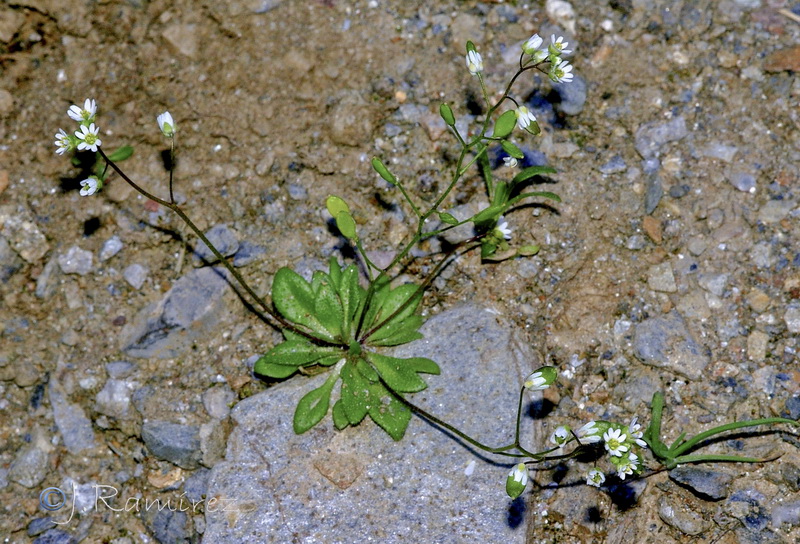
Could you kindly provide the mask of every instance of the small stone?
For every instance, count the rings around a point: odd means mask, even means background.
[[[138,387],[137,383],[124,380],[109,379],[105,384],[102,390],[98,392],[95,399],[96,403],[95,408],[98,412],[117,419],[122,419],[128,416],[131,403],[131,397],[134,390]]]
[[[657,219],[652,216],[648,216],[643,217],[642,226],[643,228],[652,241],[656,243],[661,243],[663,239],[662,235],[661,224]]]
[[[637,251],[643,249],[646,245],[646,241],[643,235],[632,235],[626,242],[626,248],[633,251]]]
[[[101,262],[105,262],[117,254],[123,248],[123,244],[118,236],[115,235],[110,238],[104,242],[99,254],[99,258]]]
[[[800,72],[800,44],[795,46],[778,50],[771,53],[764,59],[764,69],[769,72],[776,72],[785,71]]]
[[[0,195],[8,188],[9,184],[9,175],[8,170],[0,169]],[[4,90],[0,90],[0,110],[2,110],[3,94]]]
[[[674,501],[670,497],[662,496],[659,500],[659,506],[658,510],[659,516],[666,524],[671,526],[688,535],[698,535],[708,530],[711,526],[711,522],[703,518],[703,516],[690,508],[688,504]]]
[[[127,283],[137,290],[141,289],[147,277],[149,271],[145,266],[138,264],[132,264],[123,270],[123,277]]]
[[[70,453],[77,454],[87,449],[95,447],[95,438],[92,424],[80,404],[68,402],[66,394],[57,381],[51,378],[48,391],[56,425],[62,437],[64,445]]]
[[[44,235],[38,227],[31,211],[26,208],[19,208],[12,205],[0,206],[0,232],[8,241],[13,249],[27,262],[32,264],[38,262],[49,250],[49,245]]]
[[[5,283],[10,279],[12,275],[18,271],[22,266],[22,262],[18,255],[14,252],[6,238],[0,235],[0,282]]]
[[[745,299],[752,310],[758,313],[761,313],[767,310],[771,302],[770,297],[760,289],[754,288],[746,295]]]
[[[55,293],[57,284],[56,279],[59,273],[59,268],[56,255],[53,255],[45,265],[41,273],[37,279],[35,293],[36,297],[42,299],[48,299]]]
[[[780,221],[794,209],[795,203],[789,200],[770,200],[759,209],[758,218],[761,222],[768,224],[774,224]]]
[[[306,200],[308,197],[308,192],[304,186],[294,183],[290,183],[287,188],[288,196],[293,200]]]
[[[554,107],[557,111],[560,111],[566,115],[574,116],[579,114],[583,111],[587,96],[587,88],[586,81],[579,75],[575,75],[572,81],[568,83],[554,83],[552,86],[559,96],[560,100],[555,102]]]
[[[227,418],[230,412],[230,405],[236,398],[236,394],[226,385],[222,386],[214,387],[205,391],[202,396],[203,404],[208,414],[215,419],[223,419]]]
[[[669,471],[669,477],[674,481],[688,488],[703,498],[714,500],[720,500],[726,498],[729,492],[729,486],[734,479],[733,475],[719,471],[687,466],[681,466],[673,469]]]
[[[733,172],[728,179],[728,180],[736,189],[743,192],[754,193],[756,189],[756,178],[751,174],[744,172]]]
[[[698,282],[701,287],[707,291],[719,297],[723,295],[725,288],[727,284],[728,276],[727,274],[700,274],[698,278]]]
[[[68,274],[77,274],[82,276],[88,274],[92,269],[92,264],[93,256],[91,252],[84,250],[77,246],[72,246],[66,253],[58,256],[58,263],[63,273]]]
[[[637,130],[635,136],[635,147],[641,156],[646,159],[658,157],[663,146],[670,142],[677,141],[685,137],[688,133],[686,126],[686,122],[683,116],[678,116],[664,123],[656,122],[651,122],[640,126]]]
[[[780,471],[781,480],[795,493],[800,492],[800,466],[797,465],[790,462],[784,461],[781,466]]]
[[[144,423],[142,430],[142,438],[151,454],[157,458],[168,461],[185,469],[193,469],[198,467],[201,456],[199,428],[195,426],[184,425],[161,420],[154,420]]]
[[[682,317],[677,312],[673,311],[666,315],[648,318],[637,325],[633,339],[634,355],[646,364],[659,368],[664,368],[693,380],[700,379],[710,360],[709,354],[696,341],[690,334]]]
[[[186,480],[183,487],[188,499],[195,502],[203,499],[203,497],[207,495],[208,482],[211,470],[202,468],[191,474]]]
[[[747,352],[749,360],[757,361],[761,361],[765,359],[768,345],[770,339],[769,335],[761,331],[757,330],[750,333],[747,340]]]
[[[60,529],[51,529],[46,532],[34,540],[31,544],[77,544],[78,540],[70,534]]]
[[[598,170],[603,174],[608,175],[612,174],[625,172],[627,169],[627,165],[620,155],[616,155],[607,162],[599,167]]]
[[[795,396],[787,399],[784,404],[786,412],[785,417],[797,420],[800,416],[800,396]],[[781,416],[785,416],[782,413]]]
[[[645,207],[645,213],[649,215],[656,209],[662,197],[664,192],[661,178],[655,174],[648,177],[646,184],[644,205]]]
[[[204,233],[211,244],[225,257],[234,255],[239,248],[239,243],[235,232],[223,224],[218,224],[213,227]],[[194,250],[195,257],[204,262],[209,263],[217,262],[217,258],[203,241],[199,240]]]
[[[783,502],[773,507],[771,513],[771,524],[774,529],[780,529],[783,525],[796,526],[800,525],[800,500]]]
[[[719,159],[728,163],[732,162],[738,150],[737,146],[727,145],[717,142],[713,142],[700,149],[700,155],[706,157]]]
[[[787,328],[790,333],[800,333],[800,307],[795,306],[787,309],[784,315],[784,320],[786,324]]]
[[[28,445],[20,450],[9,468],[7,479],[28,488],[33,488],[37,486],[45,479],[48,469],[48,454],[34,445]]]
[[[235,254],[233,260],[233,265],[236,267],[242,267],[252,263],[260,259],[266,255],[267,250],[262,246],[256,245],[246,240],[241,242],[239,248]]]
[[[334,143],[343,145],[354,146],[362,144],[372,137],[376,120],[370,108],[359,95],[349,94],[342,99],[332,109],[328,117],[329,121],[328,125],[331,139]],[[410,105],[405,103],[400,109]]]
[[[704,238],[700,235],[699,235],[692,238],[688,243],[687,248],[692,255],[698,256],[705,252],[707,248],[708,244]]]
[[[106,364],[105,366],[108,376],[113,379],[122,379],[131,375],[137,368],[136,364],[126,361],[115,361]]]
[[[725,216],[723,211],[718,208],[714,208],[709,211],[707,219],[709,229],[715,230],[722,226]]]
[[[674,185],[669,189],[668,193],[670,197],[675,199],[679,199],[687,195],[690,190],[690,186],[686,184],[681,184],[679,185]]]
[[[186,512],[173,509],[151,509],[142,516],[153,534],[157,542],[162,543],[181,543],[190,541],[191,533],[189,529],[189,519]]]
[[[225,428],[221,425],[219,420],[212,420],[209,422],[205,423],[200,426],[199,431],[201,458],[200,462],[207,467],[212,467],[224,458],[226,446],[226,439]]]
[[[22,10],[8,9],[4,9],[0,11],[0,42],[7,44],[11,42],[20,30],[25,22],[25,17]]]
[[[671,265],[669,262],[665,262],[658,265],[651,266],[648,273],[648,287],[655,291],[672,293],[677,291],[677,286],[674,277]]]
[[[43,517],[32,520],[27,527],[27,534],[32,537],[40,534],[48,530],[55,528],[56,524],[51,517]]]
[[[196,57],[198,49],[198,37],[197,26],[192,24],[173,24],[168,27],[162,32],[162,36],[173,51],[190,58]]]

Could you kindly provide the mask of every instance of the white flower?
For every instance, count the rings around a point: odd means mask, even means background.
[[[466,59],[466,63],[469,71],[472,75],[476,75],[483,71],[483,63],[481,55],[476,51],[472,50],[467,53]]]
[[[568,63],[570,61],[562,60],[555,64],[551,65],[551,67],[548,76],[553,81],[557,83],[567,83],[573,80],[574,74],[572,74],[573,66]]]
[[[57,154],[61,155],[72,148],[72,144],[67,133],[63,129],[59,129],[59,131],[55,136],[55,144],[58,148],[56,151]]]
[[[93,122],[89,125],[91,126],[81,125],[79,130],[74,133],[81,140],[78,144],[78,150],[85,150],[87,149],[96,152],[98,147],[100,146],[102,142],[98,137],[99,129]]]
[[[527,467],[524,463],[520,463],[513,467],[513,468],[509,473],[506,482],[506,492],[513,500],[523,493],[528,483],[528,472]]]
[[[157,120],[159,128],[164,135],[164,136],[169,138],[173,137],[176,130],[176,126],[173,119],[171,115],[167,110],[165,112],[157,116]]]
[[[568,426],[559,426],[551,435],[549,439],[552,443],[560,447],[567,443],[571,437],[570,430]]]
[[[525,106],[521,106],[516,109],[517,122],[519,127],[524,130],[528,128],[528,127],[532,122],[536,122],[535,116]]]
[[[604,473],[597,469],[591,469],[587,474],[586,483],[591,486],[599,487],[605,482],[605,478]]]
[[[512,157],[508,156],[510,157],[504,157],[503,159],[505,166],[511,168],[515,168],[518,164],[518,162],[516,158]]]
[[[532,55],[542,46],[543,40],[538,34],[535,34],[532,36],[522,44],[522,49],[525,54]]]
[[[575,432],[582,444],[588,444],[600,442],[602,439],[600,434],[600,430],[595,421],[590,421]]]
[[[629,452],[628,459],[622,458],[615,463],[617,467],[617,475],[621,480],[625,480],[626,476],[634,474],[638,467],[640,461],[637,455]]]
[[[641,426],[637,422],[639,417],[634,416],[631,421],[629,425],[629,432],[632,438],[638,446],[646,448],[648,444],[642,439],[643,435],[643,431],[640,431]]]
[[[497,229],[503,236],[506,240],[510,240],[512,236],[512,232],[510,228],[508,227],[508,223],[504,221],[502,223],[498,224]]]
[[[77,105],[72,105],[67,112],[70,118],[78,122],[92,122],[96,113],[96,101],[93,99],[86,99],[82,108]]]
[[[95,176],[90,176],[90,177],[80,182],[81,187],[80,194],[82,196],[89,196],[94,194],[102,187],[102,183],[100,179]]]
[[[549,49],[551,53],[558,57],[569,54],[573,51],[565,48],[570,44],[568,42],[564,42],[564,37],[560,35],[557,39],[554,33],[551,37],[551,44],[549,45]]]
[[[619,429],[609,428],[603,435],[603,439],[605,442],[605,448],[611,456],[621,457],[623,453],[628,451],[629,447],[625,443],[627,436]]]

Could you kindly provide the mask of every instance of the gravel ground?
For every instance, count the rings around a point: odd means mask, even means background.
[[[342,242],[327,226],[323,203],[328,193],[340,194],[354,208],[365,245],[383,259],[411,230],[397,194],[377,179],[367,160],[377,154],[425,200],[442,188],[457,149],[438,118],[438,104],[447,100],[464,123],[482,114],[479,88],[464,66],[463,43],[472,39],[483,53],[488,88],[501,89],[514,70],[519,44],[533,33],[567,35],[578,80],[555,89],[545,79],[522,78],[515,90],[538,117],[543,135],[518,139],[532,162],[545,161],[559,171],[547,186],[564,200],[554,207],[526,207],[506,216],[517,244],[541,243],[537,257],[485,265],[472,253],[447,268],[425,300],[425,313],[435,315],[465,299],[492,307],[507,316],[545,361],[563,370],[543,432],[564,421],[646,418],[652,390],[665,390],[669,415],[665,433],[672,438],[724,421],[789,414],[800,418],[800,225],[799,178],[800,4],[779,0],[630,0],[518,3],[292,0],[59,2],[55,0],[18,0],[0,6],[0,459],[0,533],[6,542],[200,542],[205,526],[203,506],[172,516],[94,508],[94,483],[125,497],[203,500],[209,469],[224,458],[232,405],[269,387],[251,376],[252,357],[270,348],[280,336],[247,310],[213,270],[201,268],[181,239],[196,243],[174,216],[133,192],[118,177],[92,199],[77,194],[86,171],[54,153],[53,134],[69,125],[67,107],[89,96],[98,100],[104,149],[131,143],[136,154],[123,165],[132,178],[158,195],[167,194],[164,139],[155,128],[155,115],[169,108],[179,125],[176,196],[203,230],[215,231],[257,291],[265,293],[277,268],[288,265],[307,273],[341,252]],[[800,539],[800,454],[796,437],[780,433],[721,441],[715,449],[779,460],[754,466],[702,466],[700,472],[658,474],[624,487],[555,486],[565,478],[560,467],[535,475],[541,487],[526,495],[528,542],[793,542]],[[45,488],[74,486],[86,509],[64,525],[65,512],[45,512],[38,498]],[[452,207],[481,199],[482,180],[473,171],[453,196]]]

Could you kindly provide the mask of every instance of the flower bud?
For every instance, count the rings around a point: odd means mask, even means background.
[[[523,384],[525,388],[534,391],[547,389],[549,387],[554,383],[557,377],[557,369],[551,366],[545,366],[530,374]]]
[[[514,499],[520,496],[524,491],[528,482],[528,471],[527,467],[524,463],[520,463],[511,470],[507,478],[506,485],[506,491],[510,498]]]
[[[172,138],[176,131],[176,126],[173,119],[171,115],[167,110],[165,112],[157,116],[157,120],[159,128],[164,136],[168,138]]]
[[[455,125],[455,119],[452,110],[448,104],[442,103],[439,110],[441,116],[447,125],[451,126]]]

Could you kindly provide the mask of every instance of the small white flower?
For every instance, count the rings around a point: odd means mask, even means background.
[[[572,74],[573,66],[568,63],[570,61],[562,60],[555,64],[551,65],[551,67],[548,76],[553,81],[557,83],[567,83],[572,81],[574,74]]]
[[[96,101],[93,99],[86,99],[82,108],[77,105],[72,105],[67,112],[70,118],[78,122],[90,122],[94,119],[96,112]]]
[[[555,430],[551,435],[549,439],[552,443],[560,447],[567,443],[572,436],[570,430],[568,426],[558,426]]]
[[[623,453],[627,452],[629,448],[625,443],[628,435],[623,434],[620,429],[609,428],[603,435],[603,439],[605,442],[605,448],[611,456],[621,457]]]
[[[74,133],[81,140],[78,144],[78,150],[89,150],[96,152],[98,147],[100,146],[102,142],[98,137],[99,129],[93,122],[88,127],[85,125],[81,125],[79,130]]]
[[[513,467],[509,474],[509,477],[522,486],[526,486],[528,482],[528,471],[527,467],[523,462]]]
[[[624,481],[627,475],[633,475],[637,469],[639,464],[639,459],[637,455],[629,452],[628,459],[622,458],[615,463],[617,467],[617,476]]]
[[[521,106],[516,109],[517,122],[519,127],[524,130],[528,128],[531,123],[536,122],[535,116],[530,112],[528,108],[524,106]]]
[[[591,469],[587,474],[586,483],[591,486],[600,487],[605,481],[605,475],[600,470],[596,469]]]
[[[510,157],[505,157],[503,158],[504,164],[506,167],[512,168],[516,168],[518,164],[518,162],[516,158],[512,157],[508,156]]]
[[[476,51],[472,50],[467,53],[466,59],[466,63],[470,74],[475,75],[483,71],[483,63],[481,55]]]
[[[80,196],[90,196],[94,194],[102,187],[102,183],[98,177],[94,176],[90,176],[90,177],[80,182],[81,187],[80,192]]]
[[[551,43],[549,47],[550,52],[559,57],[563,55],[571,54],[572,50],[566,49],[569,44],[568,42],[564,42],[564,37],[560,35],[557,39],[554,33],[551,37]]]
[[[67,133],[63,129],[59,129],[59,131],[55,136],[55,144],[58,148],[56,151],[57,154],[61,155],[72,148],[72,144]]]
[[[554,383],[558,375],[557,369],[551,366],[544,366],[535,371],[527,377],[523,384],[523,386],[527,389],[535,391],[547,389],[549,387]]]
[[[524,53],[528,55],[533,55],[541,46],[544,40],[537,34],[535,34],[532,36],[522,44],[522,49]]]
[[[582,444],[588,444],[600,442],[602,438],[600,434],[600,430],[595,421],[590,421],[575,432]]]
[[[504,221],[502,223],[498,224],[497,229],[503,236],[506,240],[510,240],[512,236],[512,232],[510,228],[508,227],[508,223]]]
[[[159,128],[164,135],[164,136],[169,138],[173,137],[176,130],[176,126],[173,119],[171,115],[167,110],[165,112],[157,116],[157,120]]]
[[[631,421],[629,425],[629,432],[632,438],[638,446],[646,448],[648,444],[642,439],[643,435],[643,431],[640,431],[641,426],[637,422],[639,417],[634,416]]]

